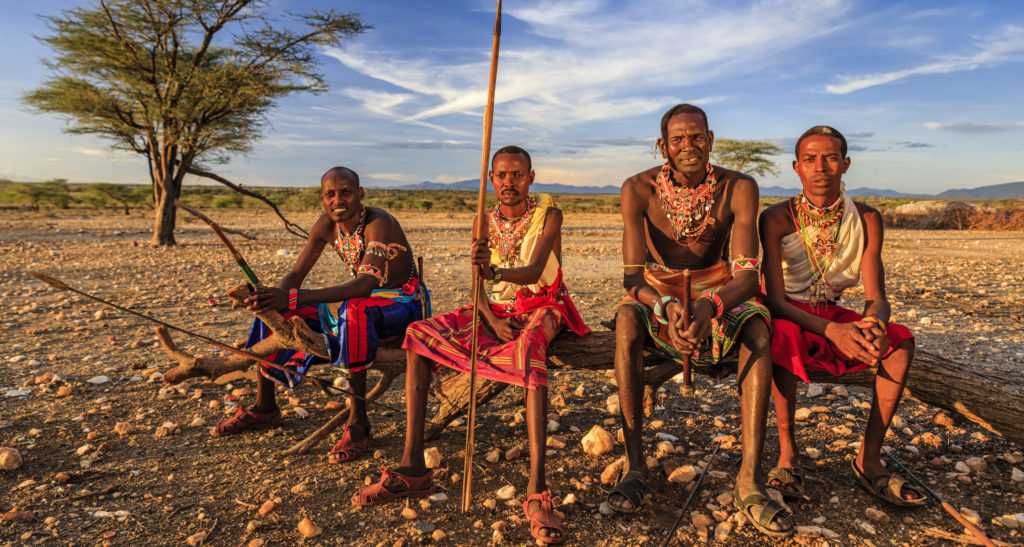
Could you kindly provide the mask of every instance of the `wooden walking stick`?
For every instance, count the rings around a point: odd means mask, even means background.
[[[501,29],[501,0],[498,0],[493,33],[487,104],[484,115],[481,172],[477,209],[473,233],[474,240],[488,238],[488,225],[485,218],[486,189],[491,140],[498,57]],[[470,396],[468,414],[463,477],[462,512],[468,512],[471,504],[472,478],[472,461],[473,457],[476,409],[476,365],[478,345],[478,304],[480,296],[481,284],[480,272],[474,268],[472,276],[472,288],[473,312],[471,328],[470,381]]]
[[[682,316],[683,326],[684,330],[689,328],[690,324],[691,280],[691,273],[689,269],[682,270],[682,289],[683,297],[681,302],[683,309]],[[685,396],[692,396],[696,393],[692,382],[691,369],[691,357],[686,355],[683,359],[683,384],[681,388],[681,393]]]
[[[720,442],[716,444],[714,449],[703,469],[696,484],[695,484],[674,523],[660,547],[667,547],[671,542],[674,537],[674,533],[678,527],[684,515],[686,510],[696,493],[699,489],[705,477],[710,466],[714,460],[717,453],[721,445]],[[686,279],[690,278],[687,274]]]
[[[996,547],[995,543],[980,530],[964,518],[959,511],[955,509],[938,494],[932,490],[926,485],[890,453],[887,449],[883,448],[885,455],[898,466],[931,496],[934,500],[938,502],[942,508],[968,530],[979,541],[984,545],[988,547]]]

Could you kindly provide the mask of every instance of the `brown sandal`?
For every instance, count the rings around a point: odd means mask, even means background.
[[[217,423],[210,431],[211,435],[216,436],[229,436],[244,433],[249,431],[264,430],[280,426],[282,420],[280,410],[266,413],[260,413],[247,409],[243,405],[238,405],[236,412],[232,417],[222,422]]]
[[[552,498],[549,490],[527,496],[523,506],[524,512],[530,524],[530,531],[533,538],[547,544],[563,543],[565,539],[566,528],[562,519],[554,512]],[[535,500],[540,501],[542,507],[531,514],[529,510],[529,503]],[[561,534],[557,536],[550,536],[541,534],[542,529],[556,530]]]
[[[430,483],[434,471],[430,468],[424,475],[417,477],[407,475],[382,467],[381,469],[382,475],[380,481],[372,485],[361,488],[351,499],[352,504],[361,507],[383,504],[396,499],[405,498],[424,498],[434,493],[435,489],[433,485],[424,486],[425,483]],[[405,489],[398,491],[388,490],[385,486],[389,478],[397,479],[407,485]]]
[[[358,458],[369,449],[372,444],[369,427],[367,427],[366,438],[361,441],[356,442],[352,440],[351,429],[347,423],[342,426],[344,432],[342,437],[334,446],[328,454],[328,459],[329,463],[333,464],[349,462]]]

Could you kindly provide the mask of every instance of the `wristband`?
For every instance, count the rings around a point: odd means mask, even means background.
[[[499,266],[492,264],[488,266],[493,275],[492,279],[487,280],[491,285],[495,285],[501,282],[502,278],[502,272]]]
[[[887,332],[887,324],[883,321],[874,316],[864,316],[861,320],[874,323],[880,327],[883,332]]]
[[[298,294],[298,288],[290,288],[288,294],[288,310],[295,310],[297,306]]]
[[[662,324],[669,324],[664,314],[664,307],[670,302],[678,302],[679,300],[671,296],[662,296],[660,299],[656,300],[653,309],[656,320]]]
[[[708,299],[712,305],[714,312],[713,317],[719,317],[723,315],[724,311],[724,306],[721,298],[715,291],[707,290],[702,292],[699,298]]]

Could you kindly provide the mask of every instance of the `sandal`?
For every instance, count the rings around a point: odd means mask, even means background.
[[[899,475],[883,473],[874,479],[868,479],[857,466],[855,458],[851,463],[857,483],[871,494],[888,503],[900,507],[920,507],[927,503],[927,498],[923,495],[916,499],[908,500],[903,498],[903,488],[909,483]]]
[[[785,500],[801,500],[804,494],[805,472],[801,467],[792,468],[790,467],[775,467],[768,473],[765,486],[779,491]]]
[[[566,528],[563,521],[554,511],[550,492],[546,491],[529,495],[524,502],[523,507],[524,512],[530,524],[530,531],[533,538],[543,543],[549,544],[562,543],[565,539]],[[530,514],[529,509],[529,503],[535,500],[540,502],[541,508]],[[558,536],[541,535],[543,528],[559,532]]]
[[[234,435],[250,431],[263,430],[280,426],[282,420],[281,413],[279,409],[266,413],[260,413],[247,409],[243,405],[238,405],[236,412],[232,417],[222,422],[217,423],[210,431],[211,435],[216,436],[227,436]]]
[[[328,459],[329,463],[333,464],[349,462],[358,458],[369,449],[372,444],[369,427],[367,426],[366,438],[359,442],[352,441],[351,428],[347,423],[342,426],[344,432],[342,437],[334,446],[328,454]]]
[[[788,512],[777,502],[768,498],[760,492],[755,492],[740,500],[738,484],[734,491],[734,506],[739,510],[744,513],[748,520],[762,533],[774,537],[789,537],[795,534],[795,527],[792,521],[787,529],[781,530],[773,530],[769,527],[773,521],[780,525],[782,523],[777,520],[778,515],[790,516]],[[759,506],[762,508],[758,519],[754,519],[750,508]]]
[[[380,481],[375,484],[361,488],[357,492],[351,499],[352,504],[361,507],[383,504],[396,499],[405,498],[424,498],[434,493],[436,488],[430,483],[433,473],[433,469],[428,469],[424,475],[417,477],[407,475],[382,467],[381,469],[382,475]],[[406,488],[399,491],[388,490],[385,485],[391,477],[405,483]]]
[[[609,491],[606,501],[612,511],[618,514],[628,514],[637,512],[647,497],[648,488],[645,476],[638,471],[630,471],[625,476],[613,489]],[[615,494],[619,495],[631,504],[631,507],[627,508],[619,506],[611,502],[611,496]]]

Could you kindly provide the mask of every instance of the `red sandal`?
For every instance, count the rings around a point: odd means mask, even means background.
[[[347,423],[342,426],[344,432],[342,437],[334,446],[328,454],[328,459],[329,463],[333,464],[349,462],[358,458],[369,449],[372,444],[369,427],[367,427],[366,438],[361,441],[356,442],[352,440],[351,429]]]
[[[247,409],[243,405],[238,405],[236,412],[232,417],[222,422],[217,423],[215,427],[210,430],[211,435],[216,436],[227,436],[234,435],[250,431],[263,430],[280,426],[282,420],[280,410],[276,410],[266,413],[260,413]]]
[[[433,470],[428,470],[424,475],[417,477],[407,475],[382,467],[381,469],[382,475],[380,481],[375,484],[361,488],[351,500],[352,504],[363,507],[382,504],[401,498],[424,498],[434,493],[435,489],[433,485],[424,486],[425,483],[429,483],[433,474]],[[405,483],[406,489],[395,491],[388,490],[384,485],[391,477]]]
[[[524,512],[530,524],[530,531],[533,538],[547,544],[563,543],[565,539],[566,528],[562,519],[554,512],[552,498],[549,490],[527,496],[523,506]],[[535,500],[540,501],[542,507],[531,514],[529,510],[529,503]],[[556,530],[561,534],[557,536],[549,536],[540,534],[543,529]]]

